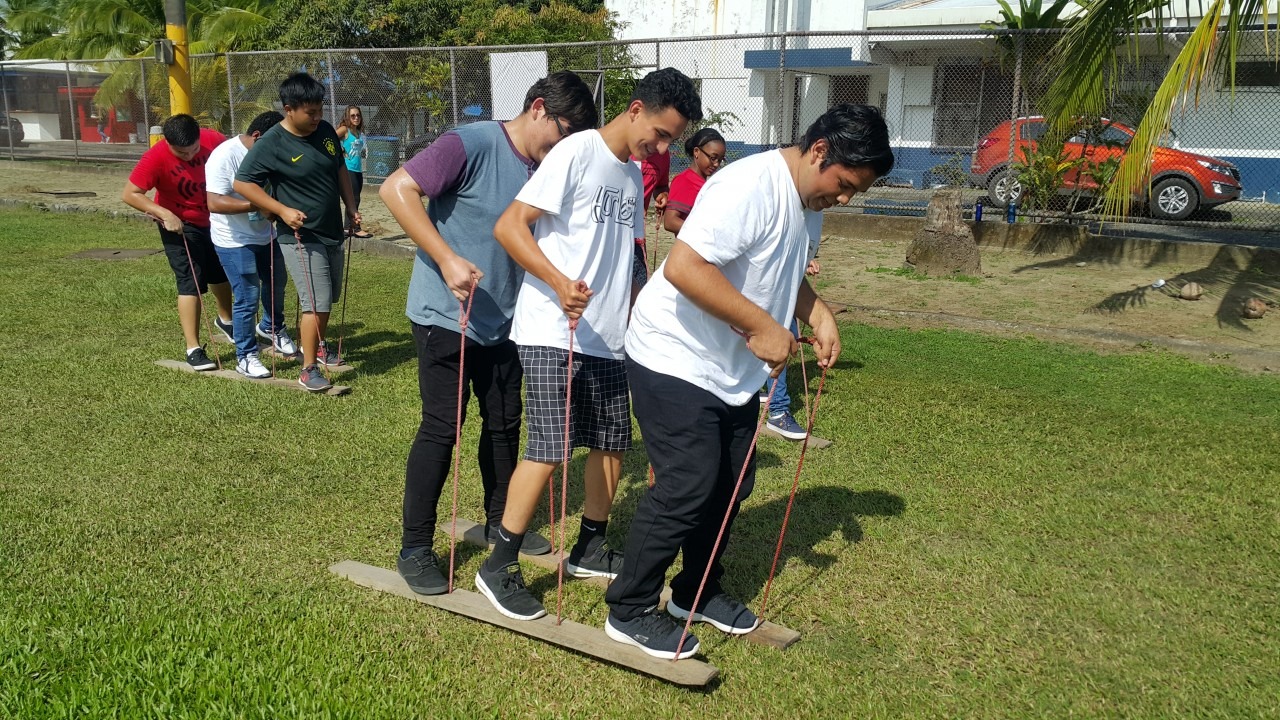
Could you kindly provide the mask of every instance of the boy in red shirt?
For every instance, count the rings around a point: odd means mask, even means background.
[[[125,203],[157,220],[164,250],[177,282],[179,318],[185,339],[187,361],[195,370],[209,370],[215,367],[199,341],[200,299],[206,290],[212,290],[217,306],[216,324],[231,343],[231,289],[211,241],[209,212],[206,203],[205,164],[212,151],[226,139],[216,131],[201,128],[192,116],[178,113],[163,123],[163,139],[145,153],[132,172],[122,194]],[[153,200],[145,195],[153,188],[156,192]]]

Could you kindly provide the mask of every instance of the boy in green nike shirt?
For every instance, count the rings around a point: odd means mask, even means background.
[[[358,227],[360,222],[339,138],[331,125],[322,119],[325,86],[305,72],[289,76],[280,86],[279,96],[286,118],[256,141],[239,167],[232,187],[249,202],[276,216],[276,226],[280,242],[294,245],[294,249],[281,249],[286,265],[299,294],[301,315],[299,327],[304,364],[299,383],[315,393],[329,388],[330,384],[317,367],[317,362],[334,365],[342,363],[335,349],[326,347],[323,342],[332,305],[338,301],[342,287],[344,227],[339,198],[344,202],[350,219]]]

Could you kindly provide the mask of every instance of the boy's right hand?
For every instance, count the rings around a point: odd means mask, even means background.
[[[798,343],[795,337],[787,328],[775,322],[762,333],[750,335],[747,341],[748,347],[755,356],[769,365],[771,377],[778,377],[791,355],[798,351]]]
[[[171,211],[161,208],[162,212],[157,214],[157,219],[167,231],[174,233],[181,233],[183,230],[183,224],[180,218]]]
[[[581,317],[586,308],[593,293],[587,286],[585,282],[580,280],[566,280],[555,288],[562,310],[570,320],[575,320]]]
[[[440,267],[441,273],[448,288],[459,302],[465,302],[477,282],[484,276],[482,271],[476,266],[460,256],[455,255]]]
[[[280,215],[280,219],[287,225],[295,230],[301,229],[306,219],[305,213],[293,208],[286,208],[284,212]]]

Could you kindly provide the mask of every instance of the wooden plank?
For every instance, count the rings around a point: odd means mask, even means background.
[[[601,660],[682,686],[703,687],[717,677],[718,671],[713,665],[690,658],[676,662],[651,657],[637,648],[617,642],[607,637],[601,629],[566,620],[557,625],[554,617],[547,616],[531,621],[514,620],[501,614],[480,594],[457,589],[452,593],[432,596],[420,595],[411,590],[397,572],[352,561],[342,561],[330,567],[330,571],[360,586],[399,596],[497,626]]]
[[[799,632],[765,620],[757,629],[740,637],[752,642],[784,650],[802,637]],[[460,517],[456,520],[458,533],[464,541],[475,546],[490,549],[493,545],[485,541],[483,525]],[[550,553],[539,555],[530,555],[521,553],[521,557],[532,564],[556,573],[562,561],[560,554],[554,550]],[[610,583],[609,578],[597,577],[581,579],[572,577],[566,570],[565,578],[580,582],[585,582],[607,589]],[[664,587],[659,600],[659,608],[663,609],[670,599],[671,591],[669,587]],[[446,537],[450,537],[451,521],[438,524],[438,531]]]
[[[199,375],[205,375],[228,379],[278,387],[282,387],[313,394],[322,394],[332,396],[341,396],[349,394],[353,388],[348,386],[334,385],[322,393],[312,393],[295,381],[277,377],[258,379],[250,379],[231,369],[204,371],[197,371],[185,362],[172,360],[158,360],[154,363],[159,366]]]
[[[260,355],[269,359],[273,357],[279,362],[302,362],[303,356],[300,352],[293,355],[285,355],[280,353],[260,338],[258,338],[258,350]],[[344,363],[340,365],[331,365],[322,367],[330,373],[342,373],[355,371],[355,367]]]

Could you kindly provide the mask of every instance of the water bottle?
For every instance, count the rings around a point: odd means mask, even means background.
[[[1016,222],[1017,216],[1017,203],[1013,201],[1010,201],[1007,206],[1006,221],[1011,224]]]
[[[977,201],[974,206],[973,217],[975,222],[981,222],[983,214],[983,205],[981,201]]]

